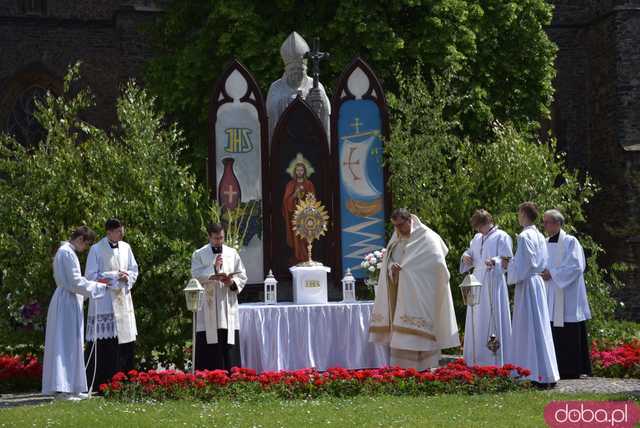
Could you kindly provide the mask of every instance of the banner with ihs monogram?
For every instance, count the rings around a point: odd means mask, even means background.
[[[231,209],[251,205],[248,231],[241,250],[241,256],[246,268],[249,283],[260,283],[263,279],[263,242],[262,219],[263,208],[262,175],[264,148],[266,144],[266,116],[263,98],[254,79],[245,67],[233,60],[221,76],[211,97],[209,115],[210,140],[209,145],[208,167],[209,185],[213,196],[224,209]]]

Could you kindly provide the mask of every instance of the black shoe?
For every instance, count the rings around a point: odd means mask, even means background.
[[[556,383],[555,382],[551,383],[543,383],[532,381],[532,385],[538,389],[541,390],[548,390],[553,389],[556,385]]]

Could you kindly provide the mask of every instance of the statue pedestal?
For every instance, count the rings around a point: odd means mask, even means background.
[[[290,268],[293,278],[293,297],[294,303],[303,304],[324,304],[328,302],[327,287],[327,273],[331,271],[331,268],[324,266],[302,267],[295,266]]]

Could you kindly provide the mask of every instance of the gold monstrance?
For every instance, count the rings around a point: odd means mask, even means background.
[[[321,202],[317,201],[313,193],[308,193],[305,199],[297,204],[292,221],[292,227],[296,235],[306,240],[308,244],[308,261],[298,263],[297,266],[322,266],[323,263],[312,261],[312,247],[313,241],[318,239],[326,233],[329,217],[324,207]]]

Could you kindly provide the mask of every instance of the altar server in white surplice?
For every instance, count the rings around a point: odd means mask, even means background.
[[[94,376],[94,363],[95,371],[94,390],[98,390],[100,384],[108,382],[117,371],[127,372],[134,368],[134,353],[137,330],[131,291],[138,277],[138,265],[129,244],[123,241],[124,235],[124,227],[118,219],[112,218],[105,223],[106,236],[91,247],[87,258],[86,275],[88,279],[106,278],[111,284],[110,290],[103,299],[90,300],[86,333],[88,345],[86,352],[88,360],[87,377],[91,381]],[[96,344],[93,358],[88,358],[94,341]]]
[[[504,273],[500,262],[504,258],[509,259],[513,256],[512,251],[512,241],[508,234],[495,226],[491,214],[482,209],[476,211],[471,218],[471,226],[478,232],[471,241],[470,246],[461,256],[460,272],[464,273],[472,269],[475,276],[482,284],[479,306],[467,308],[464,342],[464,358],[468,365],[504,365],[507,360],[507,354],[511,344],[511,321],[508,290]],[[488,345],[497,348],[495,353],[491,351]],[[474,317],[472,327],[472,313]]]
[[[383,259],[377,292],[369,329],[369,341],[390,346],[390,365],[421,370],[438,367],[442,349],[460,346],[459,338],[449,281],[450,276],[445,260],[448,250],[444,242],[438,234],[423,224],[416,215],[411,215],[406,209],[400,208],[395,210],[390,216],[395,230]]]
[[[586,266],[584,252],[578,240],[573,236],[566,233],[562,228],[564,224],[564,216],[557,210],[553,209],[545,212],[543,219],[545,231],[548,237],[547,242],[549,257],[548,268],[541,274],[548,288],[548,306],[551,319],[553,337],[559,372],[562,379],[578,378],[583,375],[590,376],[592,372],[586,322],[591,316],[583,273]]]
[[[540,274],[547,268],[548,256],[545,237],[538,231],[534,223],[538,216],[538,211],[536,205],[530,201],[520,204],[518,211],[518,219],[523,231],[518,235],[516,253],[508,265],[508,284],[515,284],[514,308],[512,330],[512,346],[510,358],[512,363],[532,371],[528,378],[540,386],[553,386],[559,379],[559,375],[551,330],[547,301],[546,286]]]
[[[58,393],[58,398],[81,399],[88,389],[83,356],[84,328],[83,299],[87,297],[98,299],[105,294],[105,284],[88,280],[82,276],[80,265],[76,252],[84,252],[95,240],[96,234],[85,225],[74,231],[69,241],[62,243],[53,260],[53,272],[56,288],[48,308],[45,338],[45,346],[43,363],[42,394]]]
[[[209,243],[194,252],[192,256],[191,273],[194,278],[198,279],[205,289],[204,302],[197,314],[197,327],[195,365],[197,370],[213,370],[218,369],[229,370],[233,367],[241,367],[238,308],[238,294],[242,291],[247,280],[246,271],[237,251],[229,246],[224,245],[225,233],[222,224],[210,224],[207,228]]]

